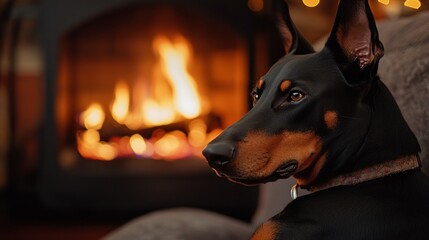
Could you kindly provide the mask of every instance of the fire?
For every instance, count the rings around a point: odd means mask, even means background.
[[[190,119],[197,117],[201,112],[201,105],[199,100],[199,96],[194,78],[189,73],[187,70],[187,63],[189,62],[190,50],[188,43],[183,38],[179,38],[174,44],[164,37],[157,37],[154,42],[154,46],[160,55],[161,59],[161,64],[164,75],[165,73],[173,89],[174,104],[178,112],[185,118]]]
[[[162,36],[157,36],[153,42],[154,50],[158,55],[160,59],[159,64],[162,75],[167,81],[152,81],[152,87],[153,93],[148,96],[141,96],[141,103],[135,104],[141,107],[140,112],[138,109],[134,112],[130,111],[130,95],[128,85],[122,81],[118,82],[115,88],[114,95],[115,97],[110,109],[113,119],[120,124],[124,124],[130,129],[135,130],[143,127],[164,125],[172,123],[181,118],[190,119],[198,117],[202,112],[202,103],[195,80],[187,70],[191,55],[190,45],[184,38],[180,37],[174,42],[173,42]]]
[[[195,147],[204,147],[207,133],[207,127],[203,120],[197,119],[189,123],[189,129],[188,140],[191,145]]]
[[[155,130],[148,139],[137,133],[126,136],[107,136],[108,140],[102,141],[107,138],[99,135],[104,132],[116,132],[111,129],[118,125],[104,124],[106,116],[101,103],[93,103],[80,114],[80,124],[85,129],[77,133],[78,150],[84,158],[99,160],[112,160],[116,158],[133,156],[169,160],[179,159],[189,156],[200,156],[202,149],[213,136],[218,133],[218,129],[208,133],[208,128],[205,122],[198,118],[203,112],[202,100],[195,80],[188,70],[188,66],[192,57],[190,44],[182,37],[178,37],[171,41],[165,37],[159,36],[153,40],[154,52],[158,54],[160,60],[153,71],[162,71],[153,75],[159,77],[154,80],[139,85],[139,90],[129,86],[126,81],[119,81],[116,85],[113,92],[113,99],[110,106],[110,118],[120,125],[119,128],[127,128],[133,131],[138,131],[159,126],[171,124],[178,121],[188,124],[180,131],[165,132],[161,130]],[[130,89],[134,89],[131,101]]]
[[[175,118],[175,114],[173,109],[167,106],[164,106],[158,103],[151,99],[147,99],[143,104],[143,107],[144,113],[143,117],[145,124],[149,126],[164,125],[168,124],[173,122]]]
[[[83,124],[84,125],[86,129],[93,129],[97,130],[101,128],[104,122],[105,116],[105,114],[100,104],[96,103],[92,103],[81,115],[81,119],[80,117],[81,124]]]
[[[129,96],[130,96],[128,87],[125,82],[121,81],[116,85],[115,90],[115,99],[112,105],[111,110],[112,116],[114,120],[121,124],[125,123],[129,110]]]
[[[147,146],[146,142],[143,137],[139,134],[136,134],[132,135],[129,141],[131,147],[134,153],[138,155],[142,155],[146,152]]]
[[[98,131],[92,129],[90,130],[78,132],[77,137],[78,149],[82,156],[86,157],[86,158],[102,160],[108,161],[112,160],[118,156],[118,150],[115,144],[105,142],[100,140],[100,136]]]
[[[188,153],[188,147],[186,143],[186,136],[183,132],[179,131],[172,131],[174,132],[167,133],[155,142],[154,147],[154,148],[156,155],[166,160],[177,158],[185,157]]]

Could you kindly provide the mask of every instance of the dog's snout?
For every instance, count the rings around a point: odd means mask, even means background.
[[[225,142],[218,142],[216,143],[211,143],[203,150],[203,154],[210,164],[219,167],[223,166],[227,164],[233,159],[235,152],[235,145],[231,143]]]

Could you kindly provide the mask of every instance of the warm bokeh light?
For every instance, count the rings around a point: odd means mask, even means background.
[[[213,130],[207,134],[206,143],[208,143],[214,139],[218,136],[220,135],[223,130],[219,128]]]
[[[418,0],[407,0],[404,2],[404,6],[415,9],[419,9],[421,6],[421,2]]]
[[[318,0],[303,0],[303,4],[308,7],[315,7],[319,5],[320,1]]]
[[[89,129],[91,130],[84,131],[82,134],[82,140],[85,145],[89,146],[93,146],[99,142],[100,140],[100,136],[98,131]]]
[[[138,134],[135,134],[130,137],[130,145],[134,153],[138,155],[143,155],[145,152],[147,148],[146,142],[142,136]]]
[[[186,156],[187,153],[188,155],[188,150],[186,144],[186,136],[183,132],[179,131],[175,131],[167,133],[154,143],[154,149],[156,154],[165,159],[171,159],[171,157],[181,158],[182,157]]]
[[[96,151],[97,157],[102,160],[109,161],[115,159],[118,153],[117,148],[109,143],[105,142],[100,142],[97,146]]]
[[[115,85],[114,101],[112,104],[111,111],[113,119],[119,123],[123,124],[124,123],[129,111],[129,106],[130,96],[128,87],[125,82],[121,81]]]
[[[128,129],[135,130],[141,129],[144,124],[144,120],[142,116],[139,114],[132,112],[130,112],[126,117],[124,123],[123,123]]]
[[[202,147],[205,145],[206,137],[207,127],[204,121],[200,119],[195,119],[197,120],[194,120],[189,123],[189,127],[188,140],[191,145],[195,147]]]
[[[171,123],[175,120],[175,116],[174,109],[170,108],[171,107],[161,105],[154,101],[155,100],[148,99],[142,104],[143,117],[145,124],[149,126],[164,125]]]
[[[92,103],[84,112],[81,113],[80,117],[80,121],[83,126],[87,129],[93,129],[97,130],[101,128],[104,122],[105,116],[105,114],[100,104],[96,103]]]
[[[381,4],[388,5],[390,2],[390,0],[378,0],[378,2],[383,3]]]
[[[264,0],[248,0],[248,5],[249,9],[255,12],[259,12],[263,10],[264,6]]]
[[[103,160],[108,161],[112,160],[116,158],[118,154],[118,148],[115,144],[102,141],[100,141],[100,136],[98,131],[92,129],[85,131],[81,131],[77,133],[77,140],[78,150],[82,156],[91,159]]]

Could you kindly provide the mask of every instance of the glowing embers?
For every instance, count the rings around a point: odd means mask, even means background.
[[[110,161],[119,158],[135,157],[168,160],[174,160],[194,156],[201,157],[201,152],[205,145],[220,133],[221,129],[216,128],[208,133],[207,124],[201,119],[194,119],[180,125],[181,130],[164,131],[161,127],[152,128],[147,130],[139,130],[150,137],[144,137],[139,133],[134,133],[129,136],[101,136],[101,134],[106,135],[106,131],[101,132],[95,129],[88,129],[77,131],[77,144],[79,153],[84,157],[88,159]]]
[[[104,106],[100,103],[94,102],[79,115],[79,123],[81,128],[76,134],[78,151],[84,158],[96,160],[111,160],[122,158],[136,157],[169,160],[180,159],[191,156],[200,156],[202,149],[221,129],[210,128],[206,125],[211,121],[207,114],[210,109],[207,103],[200,95],[195,79],[188,71],[188,65],[191,59],[191,47],[184,37],[176,37],[173,42],[162,36],[156,36],[153,41],[153,50],[159,58],[153,69],[152,79],[136,79],[133,86],[129,86],[129,81],[121,80],[117,82],[112,94],[112,100],[110,106]]]
[[[130,96],[128,87],[125,83],[121,81],[121,82],[117,83],[115,89],[115,98],[113,103],[112,104],[111,111],[113,119],[117,122],[123,124],[129,116],[129,100]]]
[[[92,103],[80,116],[80,121],[81,125],[85,127],[87,129],[93,129],[97,130],[101,128],[104,122],[105,116],[104,112],[100,104],[96,103]]]

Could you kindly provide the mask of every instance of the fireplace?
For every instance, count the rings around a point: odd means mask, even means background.
[[[204,16],[187,10],[162,4],[139,7],[133,6],[108,13],[75,28],[63,35],[60,44],[59,75],[57,98],[60,152],[59,164],[66,167],[79,163],[80,158],[93,160],[110,161],[132,158],[167,160],[173,161],[188,158],[201,158],[201,150],[211,138],[220,132],[222,127],[230,124],[246,111],[247,104],[245,99],[248,70],[246,43],[235,33]],[[80,156],[71,156],[76,148]]]
[[[257,188],[240,186],[216,177],[209,168],[201,154],[203,147],[224,128],[235,121],[249,109],[248,92],[256,77],[262,75],[269,65],[282,54],[281,46],[266,13],[251,11],[246,0],[215,0],[211,1],[177,0],[152,1],[148,0],[117,0],[101,1],[67,0],[62,1],[44,0],[41,4],[41,17],[40,22],[45,63],[45,112],[41,142],[39,178],[37,191],[43,203],[49,208],[61,210],[132,211],[148,211],[161,208],[180,206],[189,206],[240,214],[244,212],[251,214],[257,199]]]

